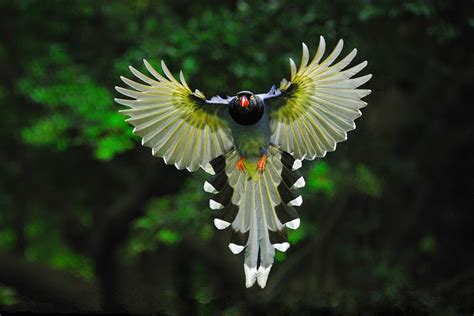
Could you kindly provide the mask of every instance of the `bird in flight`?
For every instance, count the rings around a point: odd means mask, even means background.
[[[296,191],[305,185],[305,181],[298,171],[304,159],[310,160],[325,156],[326,152],[335,150],[337,143],[346,140],[348,131],[355,129],[354,120],[361,115],[360,109],[368,104],[361,99],[372,91],[358,88],[371,78],[370,74],[354,78],[367,64],[366,60],[354,66],[347,67],[358,53],[356,49],[334,64],[343,47],[343,40],[339,41],[331,53],[323,59],[326,44],[322,35],[315,56],[311,60],[307,47],[303,42],[301,62],[298,68],[290,57],[290,80],[283,79],[278,88],[272,87],[269,92],[257,94],[250,91],[242,91],[231,97],[214,96],[208,100],[200,90],[191,91],[181,71],[177,81],[162,60],[161,65],[164,75],[160,74],[144,59],[144,64],[151,76],[146,75],[131,67],[131,71],[142,83],[121,76],[122,81],[130,88],[115,87],[117,91],[128,98],[114,100],[129,108],[119,111],[129,116],[127,121],[134,126],[134,132],[142,137],[142,145],[152,148],[152,155],[163,158],[166,164],[173,164],[179,169],[185,168],[191,172],[201,168],[212,175],[204,184],[204,190],[213,194],[209,204],[214,213],[214,226],[220,230],[228,228],[232,229],[232,236],[228,246],[235,255],[245,250],[244,268],[246,288],[256,283],[263,289],[274,261],[275,251],[285,252],[290,246],[287,239],[287,229],[297,229],[301,223],[295,208],[302,204],[302,197]]]

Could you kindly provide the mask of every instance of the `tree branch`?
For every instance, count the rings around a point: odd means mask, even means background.
[[[0,282],[13,288],[20,293],[33,299],[46,301],[80,311],[99,311],[100,309],[98,290],[95,285],[81,278],[74,276],[68,272],[56,270],[39,263],[29,262],[23,259],[19,256],[2,253],[0,257]]]
[[[120,285],[120,276],[118,272],[118,266],[117,251],[122,243],[128,236],[132,221],[143,214],[146,206],[150,198],[154,196],[158,196],[175,192],[182,184],[181,178],[173,176],[172,172],[178,172],[170,168],[162,168],[163,165],[153,161],[146,169],[146,175],[142,178],[138,178],[130,184],[129,193],[123,194],[108,208],[102,211],[104,215],[100,220],[94,231],[93,244],[93,254],[95,261],[95,270],[102,295],[102,304],[104,311],[121,311],[122,308],[118,301]],[[161,172],[161,177],[165,179],[170,178],[174,178],[179,181],[172,181],[164,185],[156,182],[158,172]]]

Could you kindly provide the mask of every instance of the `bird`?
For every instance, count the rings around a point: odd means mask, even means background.
[[[302,161],[323,157],[336,149],[336,144],[347,139],[347,132],[356,129],[354,121],[362,115],[360,109],[368,105],[362,99],[371,93],[370,89],[358,88],[372,78],[371,74],[355,77],[367,64],[367,60],[348,68],[357,53],[355,49],[335,63],[343,48],[343,39],[339,40],[334,49],[323,59],[327,44],[321,35],[316,52],[311,61],[307,45],[302,42],[302,53],[299,67],[290,57],[290,80],[282,79],[279,87],[272,86],[268,93],[254,93],[250,91],[240,91],[234,96],[206,98],[201,91],[189,87],[181,70],[177,81],[162,59],[161,63],[162,75],[147,61],[143,60],[148,76],[130,66],[130,71],[140,82],[120,76],[128,88],[116,87],[116,91],[127,98],[115,98],[116,103],[128,107],[119,111],[129,117],[125,120],[134,126],[133,132],[142,138],[141,144],[151,148],[154,156],[163,158],[165,163],[191,172],[202,169],[211,175],[202,186],[205,191],[212,194],[208,204],[213,211],[214,225],[219,230],[230,229],[232,233],[228,247],[232,253],[239,254],[245,250],[244,263],[245,287],[250,288],[256,283],[263,289],[266,285],[273,264],[276,251],[285,252],[290,246],[287,236],[287,229],[297,229],[300,225],[300,219],[295,208],[301,206],[303,201],[298,189],[305,187],[305,180],[298,170],[302,165]]]

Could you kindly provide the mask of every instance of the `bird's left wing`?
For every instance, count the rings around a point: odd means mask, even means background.
[[[142,137],[142,145],[152,148],[153,155],[163,158],[166,164],[173,164],[179,169],[186,168],[190,171],[196,171],[200,166],[204,169],[208,162],[230,150],[233,146],[233,141],[226,121],[221,117],[229,99],[215,97],[207,101],[204,94],[198,90],[192,91],[187,84],[181,71],[180,74],[180,82],[176,80],[162,60],[161,65],[166,77],[159,74],[145,59],[144,61],[146,68],[154,78],[150,78],[134,68],[130,67],[131,72],[145,84],[139,83],[121,76],[122,81],[133,89],[115,87],[118,92],[133,99],[115,99],[116,102],[130,108],[119,111],[129,116],[127,121],[135,126],[134,132]]]
[[[304,43],[301,63],[298,69],[290,57],[291,75],[290,81],[283,79],[278,90],[273,88],[268,94],[258,95],[269,105],[271,132],[272,130],[271,142],[284,151],[292,154],[294,158],[311,160],[317,157],[323,157],[327,151],[334,151],[337,143],[346,140],[347,132],[355,128],[354,120],[361,115],[360,109],[368,104],[360,99],[366,96],[372,91],[365,89],[358,89],[358,87],[371,79],[371,74],[356,78],[351,78],[366,66],[368,62],[364,62],[345,70],[357,53],[356,49],[333,65],[335,60],[342,51],[344,41],[340,40],[336,47],[326,58],[322,60],[325,49],[325,41],[321,35],[319,46],[313,59],[310,63],[308,49]]]

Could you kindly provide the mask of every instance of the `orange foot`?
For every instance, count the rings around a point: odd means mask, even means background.
[[[263,172],[265,169],[266,165],[267,157],[266,155],[262,155],[258,162],[257,163],[257,168],[258,172],[263,173]]]
[[[244,162],[244,158],[242,157],[241,156],[238,162],[237,161],[235,168],[236,166],[236,169],[240,171],[244,171],[245,169]]]

